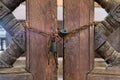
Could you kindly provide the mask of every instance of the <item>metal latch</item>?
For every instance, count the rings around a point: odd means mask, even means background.
[[[50,50],[52,53],[56,53],[57,51],[57,43],[54,38],[51,40],[50,49]]]
[[[67,29],[63,29],[59,30],[59,31],[58,35],[63,38],[64,37],[69,33]]]

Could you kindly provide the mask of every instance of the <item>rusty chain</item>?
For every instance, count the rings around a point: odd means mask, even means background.
[[[78,28],[71,31],[67,33],[68,34],[62,37],[60,37],[60,35],[58,33],[54,32],[51,34],[45,32],[32,28],[27,28],[28,30],[42,35],[48,37],[49,37],[48,46],[48,50],[49,48],[48,53],[48,66],[50,62],[50,54],[53,53],[54,55],[55,62],[56,64],[56,68],[58,68],[57,64],[58,65],[57,57],[58,59],[57,48],[57,43],[60,42],[64,37],[64,40],[69,40],[74,34],[79,33],[79,32],[88,28],[90,28],[90,26],[95,26],[100,22],[91,22],[93,23],[89,23],[85,25],[81,26],[78,27]],[[53,45],[53,49],[55,46],[56,48],[57,49],[52,51],[51,49],[51,45]]]
[[[81,31],[91,27],[91,26],[95,26],[100,22],[91,22],[93,23],[89,23],[85,25],[81,26],[80,26],[77,28],[71,31],[69,31],[67,35],[63,37],[65,40],[68,40],[77,33],[81,32]],[[59,39],[59,41],[60,41],[60,40]]]
[[[58,42],[62,40],[61,39],[68,37],[70,38],[71,37],[75,34],[90,27],[91,26],[95,26],[100,22],[91,22],[93,23],[89,23],[85,25],[81,26],[80,26],[77,28],[69,32],[68,33],[66,36],[62,37],[60,37],[58,33],[54,32],[52,34],[41,31],[33,28],[27,28],[28,30],[42,35],[44,36],[48,36],[54,38],[56,38],[54,39]]]

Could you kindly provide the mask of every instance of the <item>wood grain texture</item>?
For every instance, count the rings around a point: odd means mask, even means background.
[[[27,46],[26,50],[27,48],[26,53],[26,68],[29,72],[30,70],[30,31],[26,29],[26,45],[27,43],[26,48]],[[29,0],[26,0],[26,28],[30,28],[29,23],[30,25],[29,21],[30,23],[30,17],[29,10],[30,12],[29,8],[30,4],[29,6]]]
[[[4,68],[0,69],[0,80],[33,80],[33,78],[31,74],[24,69],[26,68],[20,68],[15,67],[11,68]],[[20,66],[20,65],[19,64],[19,66]]]
[[[5,74],[0,74],[0,80],[33,80],[32,75],[29,73],[21,73],[11,74],[13,73],[9,74],[11,73],[7,73]]]
[[[74,37],[70,38],[70,40],[69,41],[65,41],[64,43],[65,47],[64,56],[64,72],[63,70],[64,76],[64,80],[81,80],[80,77],[80,71],[79,67],[80,69],[79,61],[80,57],[79,55],[80,49],[79,34],[75,34]],[[80,0],[73,0],[75,1],[71,0],[64,0],[64,28],[66,28],[70,31],[79,27],[80,23]]]
[[[34,28],[40,31],[47,32],[45,33],[49,33],[53,32],[53,31],[57,25],[56,26],[57,22],[57,14],[56,16],[57,10],[57,4],[56,0],[51,0],[53,1],[49,0],[45,0],[47,1],[42,0],[38,0],[34,1],[35,0],[30,0],[28,1],[29,5],[29,12],[30,16],[29,14],[30,18],[30,23],[29,21],[30,25],[30,28]]]
[[[88,71],[90,70],[90,63],[91,65],[90,60],[90,47],[89,43],[90,45],[89,39],[90,41],[89,36],[90,38],[89,33],[90,35],[89,31],[89,28],[85,30],[80,33],[80,68],[81,72],[80,70],[80,76],[81,80],[86,80],[87,78]],[[80,8],[81,6],[80,12],[81,10],[80,15],[80,25],[84,25],[89,23],[90,21],[90,8],[88,7],[90,7],[89,3],[90,5],[90,0],[85,1],[87,0],[79,0],[81,1],[80,4],[81,5]],[[82,9],[83,8],[85,9]]]
[[[29,30],[28,34],[27,39],[29,39],[28,42],[29,40],[28,49],[28,57],[30,58],[26,59],[29,61],[27,61],[28,65],[28,70],[32,73],[34,80],[57,80],[57,69],[54,56],[53,57],[53,53],[50,53],[48,54],[49,49],[48,44],[49,39],[50,37],[46,35],[40,34],[35,31],[34,32],[30,31]],[[38,31],[50,34],[54,31],[56,30],[57,24],[57,19],[56,15],[57,7],[57,3],[56,1],[58,0],[28,0],[28,8],[29,6],[28,13],[28,17],[29,21],[28,19],[29,28],[33,28]]]
[[[97,74],[91,74],[90,73],[89,78],[88,80],[120,80],[120,75],[107,75],[101,74],[103,75]]]
[[[58,44],[58,51],[57,49],[58,55],[59,57],[63,57],[63,47],[64,49],[63,44],[63,40],[61,40]],[[59,30],[60,29],[63,29],[63,21],[57,21],[58,25]]]
[[[91,68],[91,63],[93,66],[93,56],[89,56],[92,55],[93,55],[93,51],[92,48],[95,49],[93,48],[94,42],[92,40],[94,40],[94,39],[94,36],[90,36],[90,34],[94,35],[94,32],[90,32],[92,28],[91,29],[87,28],[89,29],[84,30],[79,33],[76,34],[67,41],[64,42],[65,47],[64,60],[64,80],[87,80],[87,75],[89,71],[92,67]],[[93,11],[92,13],[93,9],[92,10],[93,6],[93,3],[92,5],[93,0],[64,0],[64,28],[66,28],[70,31],[75,29],[81,26],[90,23],[88,22],[92,22],[93,18],[92,19],[93,15]],[[93,42],[90,45],[90,41]],[[90,51],[90,46],[92,47]],[[91,39],[89,38],[93,38],[93,39],[89,40]]]
[[[90,38],[89,36],[90,41],[89,45],[90,43],[90,70],[92,70],[94,66],[94,53],[95,55],[94,50],[94,26],[91,26],[89,30],[90,30],[90,35],[89,33]],[[90,9],[89,12],[90,10],[90,22],[91,24],[94,20],[94,0],[90,0],[90,7],[89,5]]]
[[[94,69],[89,73],[91,74],[88,74],[88,80],[120,80],[120,70],[118,66],[111,67],[107,67],[107,66],[103,59],[95,59],[95,65]]]
[[[99,67],[96,67],[91,71],[91,74],[95,74],[104,75],[120,75],[120,72],[119,67],[115,66],[117,67],[113,66],[115,67],[106,67],[108,66],[100,67],[101,66],[103,65],[99,65]],[[99,64],[101,64],[100,62]]]

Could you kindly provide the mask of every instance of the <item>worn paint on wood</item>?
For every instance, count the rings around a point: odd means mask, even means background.
[[[64,53],[64,80],[85,80],[87,79],[87,75],[90,69],[92,69],[93,65],[93,51],[95,51],[91,49],[93,49],[94,44],[93,40],[94,42],[94,35],[93,37],[94,31],[95,30],[91,30],[94,28],[89,29],[89,28],[85,30],[84,30],[79,33],[76,34],[67,41],[64,41],[65,50]],[[93,0],[64,0],[64,28],[66,28],[70,31],[75,29],[79,27],[81,26],[79,25],[84,25],[90,23],[88,22],[92,22],[93,18],[92,19],[93,15]],[[91,39],[89,38],[93,38],[93,39]],[[93,31],[92,33],[91,31],[92,31]],[[90,48],[91,46],[92,48]],[[90,35],[91,34],[93,35]]]

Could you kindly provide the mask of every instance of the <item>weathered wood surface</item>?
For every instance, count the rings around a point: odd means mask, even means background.
[[[20,59],[16,61],[15,64],[13,68],[1,68],[0,71],[0,80],[33,80],[33,78],[31,74],[31,73],[28,72],[25,68],[25,64],[22,62],[24,61],[25,62],[25,59]],[[23,64],[24,66],[23,68]]]
[[[93,69],[91,73],[92,74],[107,75],[120,75],[120,72],[119,67],[97,67]]]
[[[63,52],[64,48],[63,44],[63,40],[61,40],[58,44],[58,48],[57,52],[58,50],[58,55],[59,57],[63,57]],[[60,29],[63,29],[63,21],[57,21],[58,25],[59,30]]]
[[[95,61],[93,70],[89,73],[91,74],[95,74],[106,75],[120,75],[120,71],[119,66],[109,67],[107,65],[104,60],[105,59],[100,58],[96,58]]]
[[[120,51],[120,28],[119,28],[109,36],[107,40],[110,42],[114,49],[118,51],[119,53]]]
[[[48,54],[48,50],[49,50],[48,46],[49,36],[41,34],[40,32],[40,34],[35,31],[29,31],[27,35],[28,43],[27,54],[28,52],[27,58],[28,56],[27,61],[28,64],[27,65],[28,71],[29,69],[32,74],[34,78],[34,80],[57,80],[57,70],[54,55],[53,57],[53,53]],[[27,3],[28,9],[29,7],[28,12],[28,19],[27,17],[29,26],[29,28],[33,28],[38,31],[40,31],[51,34],[54,30],[56,26],[57,28],[57,19],[56,21],[57,17],[56,15],[57,7],[56,9],[57,5],[57,1],[56,3],[57,0],[28,0]]]
[[[107,67],[107,66],[103,59],[101,59],[97,58],[96,60],[95,58],[95,63],[94,68],[90,73],[89,75],[88,73],[88,80],[120,80],[120,71],[119,67],[115,66],[117,67]]]
[[[116,75],[112,74],[114,75],[102,74],[90,74],[88,80],[120,80],[120,74],[118,75]]]
[[[94,45],[93,42],[94,37],[95,36],[90,36],[91,33],[93,35],[94,32],[90,32],[90,29],[88,29],[81,31],[81,32],[74,35],[74,36],[70,38],[70,40],[64,42],[65,49],[64,56],[64,80],[86,80],[87,78],[87,73],[88,73],[91,68],[92,70],[93,64],[93,50],[91,49],[94,49],[93,46]],[[93,18],[93,0],[64,0],[64,28],[66,28],[70,31],[75,29],[79,27],[80,25],[84,25],[90,23],[88,22],[92,22]],[[91,37],[91,39],[89,38]],[[91,48],[90,47],[91,45]]]
[[[89,55],[89,59],[90,61],[89,62],[90,68],[88,69],[92,70],[94,66],[94,26],[91,26],[89,30],[89,48],[90,52]],[[94,0],[89,0],[89,6],[88,4],[89,8],[89,22],[92,23],[94,19],[94,9],[93,11],[94,7]]]
[[[2,74],[0,74],[0,80],[33,80],[32,75],[29,73],[13,73],[15,74],[9,73],[4,74],[6,73]]]
[[[17,74],[22,73],[27,73],[27,71],[25,69],[25,68],[20,67],[22,68],[18,67],[20,68],[16,68],[12,67],[14,68],[6,68],[0,69],[0,74],[12,74],[19,73]],[[0,79],[1,79],[1,78],[0,77]]]

